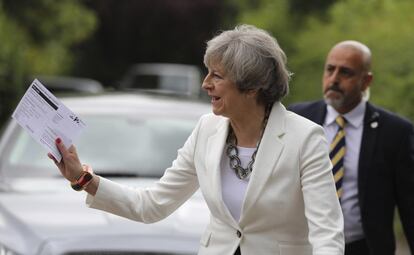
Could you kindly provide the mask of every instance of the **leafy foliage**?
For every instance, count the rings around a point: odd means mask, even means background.
[[[39,73],[52,74],[69,72],[73,61],[73,57],[70,51],[70,47],[85,40],[95,29],[97,22],[95,15],[92,11],[85,8],[79,1],[65,0],[56,1],[52,0],[24,1],[3,0],[4,11],[10,14],[10,18],[19,26],[19,30],[26,36],[26,44],[25,59],[28,64],[30,73]]]
[[[414,83],[414,52],[411,47],[414,43],[414,36],[410,24],[414,24],[414,17],[412,13],[414,3],[410,1],[366,1],[350,0],[338,2],[328,12],[329,21],[323,21],[313,18],[309,18],[306,29],[298,35],[296,42],[296,54],[291,56],[291,63],[297,74],[292,85],[291,101],[316,99],[320,97],[321,91],[320,87],[324,61],[326,55],[330,48],[339,41],[352,39],[365,43],[372,51],[374,80],[371,86],[371,99],[376,103],[408,117],[414,120],[414,91],[410,88]]]
[[[26,75],[39,73],[46,74],[60,74],[69,72],[75,58],[71,53],[71,47],[84,40],[94,31],[97,21],[94,13],[83,6],[79,0],[62,0],[58,1],[50,0],[26,1],[0,0],[0,36],[1,40],[0,49],[0,124],[8,118],[17,98],[26,86]]]
[[[414,43],[414,36],[410,24],[414,24],[414,16],[412,12],[414,8],[414,2],[406,0],[391,1],[387,0],[368,0],[364,1],[354,0],[339,1],[321,0],[313,0],[305,5],[301,4],[302,0],[289,1],[285,0],[260,0],[256,1],[242,0],[239,4],[240,13],[238,23],[249,23],[270,31],[276,37],[288,56],[288,67],[294,74],[291,84],[291,94],[286,98],[287,104],[292,102],[312,100],[321,98],[321,82],[324,64],[326,56],[331,47],[342,40],[357,40],[363,42],[371,48],[373,56],[373,66],[374,80],[371,86],[371,98],[373,102],[406,116],[414,120],[414,90],[410,90],[410,86],[414,84],[414,52],[411,48]]]
[[[24,64],[24,57],[22,53],[25,47],[24,42],[24,35],[19,32],[17,25],[10,21],[2,10],[0,4],[0,36],[1,40],[0,47],[0,126],[7,119],[7,115],[11,112],[15,99],[20,92],[21,87],[15,85],[23,83],[23,75],[25,71]]]
[[[289,10],[289,0],[280,0],[276,1],[272,0],[260,0],[256,1],[242,0],[240,2],[240,12],[237,23],[242,23],[251,24],[268,31],[277,39],[279,43],[286,53],[288,53],[293,50],[293,43],[295,27],[295,24],[291,22]]]

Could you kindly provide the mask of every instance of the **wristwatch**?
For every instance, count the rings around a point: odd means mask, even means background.
[[[76,181],[71,183],[71,187],[75,190],[77,191],[81,191],[85,189],[88,184],[92,181],[93,177],[93,176],[90,172],[86,171],[83,171],[81,175]]]

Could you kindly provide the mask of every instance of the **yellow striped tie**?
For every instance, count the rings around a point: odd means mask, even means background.
[[[330,147],[330,153],[329,155],[332,162],[333,168],[332,170],[333,172],[338,198],[340,198],[343,192],[342,185],[344,173],[344,166],[345,144],[345,132],[344,128],[347,121],[340,115],[336,118],[336,122],[338,126],[338,129],[334,139],[333,140]]]

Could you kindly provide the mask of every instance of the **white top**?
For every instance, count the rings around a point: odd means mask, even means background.
[[[223,201],[227,207],[233,217],[237,221],[239,221],[242,207],[250,177],[250,176],[243,180],[239,179],[236,174],[234,170],[230,167],[229,162],[229,158],[226,153],[226,149],[225,149],[222,156],[221,163],[221,177],[222,193]],[[237,146],[238,151],[238,155],[241,161],[241,165],[243,168],[247,167],[256,148],[251,148],[241,147]]]
[[[344,158],[344,175],[342,187],[343,187],[343,193],[341,199],[341,205],[344,218],[344,226],[345,242],[347,243],[358,240],[363,239],[364,235],[361,222],[361,217],[360,208],[358,202],[358,168],[360,148],[363,129],[363,121],[366,105],[366,101],[362,100],[353,110],[343,115],[347,122],[345,129],[346,152]],[[328,142],[330,144],[334,138],[337,132],[338,126],[334,121],[339,114],[333,107],[328,105],[327,108],[327,114],[323,125]]]

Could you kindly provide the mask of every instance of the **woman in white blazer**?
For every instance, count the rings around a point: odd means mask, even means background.
[[[76,189],[84,189],[88,192],[87,205],[134,220],[148,223],[158,221],[168,216],[189,198],[199,187],[211,212],[210,222],[201,239],[199,254],[220,255],[268,255],[272,254],[289,255],[343,255],[343,219],[336,193],[324,134],[321,127],[285,109],[280,101],[288,92],[289,73],[285,66],[285,55],[275,39],[263,30],[246,25],[222,33],[208,42],[204,60],[209,72],[201,85],[210,95],[213,113],[202,117],[171,166],[154,186],[146,189],[134,189],[123,186],[83,170],[74,146],[66,149],[57,138],[56,144],[63,157],[61,163],[55,162],[62,173]]]

